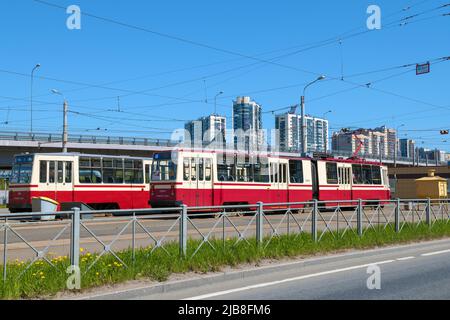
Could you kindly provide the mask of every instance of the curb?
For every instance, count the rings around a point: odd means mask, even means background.
[[[357,251],[314,258],[309,258],[304,260],[252,268],[247,270],[229,271],[211,275],[200,276],[190,279],[173,281],[137,288],[113,291],[102,294],[83,295],[79,297],[65,298],[71,300],[111,300],[134,299],[138,298],[142,296],[165,293],[195,287],[226,281],[230,281],[250,278],[275,272],[284,272],[315,265],[339,261],[343,258],[355,259],[370,256],[379,253],[388,253],[396,250],[400,248],[407,249],[424,246],[432,244],[448,243],[449,239],[427,241],[418,243],[373,249],[365,251]]]

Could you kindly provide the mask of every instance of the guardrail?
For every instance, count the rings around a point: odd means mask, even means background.
[[[85,273],[89,272],[102,256],[110,254],[127,269],[134,262],[136,250],[146,247],[149,256],[159,249],[171,256],[165,245],[177,242],[179,249],[179,256],[185,259],[192,259],[205,245],[216,251],[217,242],[233,241],[233,246],[256,240],[256,245],[264,249],[277,237],[284,235],[300,236],[308,234],[314,242],[320,242],[327,233],[337,239],[350,232],[362,238],[369,230],[383,230],[390,228],[398,234],[408,227],[413,229],[421,224],[433,225],[440,220],[450,222],[449,200],[417,199],[399,199],[382,201],[367,200],[349,201],[318,201],[287,203],[259,203],[255,205],[247,205],[212,207],[181,207],[162,209],[83,211],[76,209],[66,212],[28,213],[20,214],[0,215],[0,250],[3,256],[3,281],[7,279],[8,262],[16,256],[24,257],[24,250],[28,250],[31,255],[20,277],[24,275],[38,260],[56,268],[52,262],[49,250],[56,250],[61,255],[67,255],[70,259],[71,265],[76,267],[80,266],[80,249],[87,246],[97,253],[96,257],[86,269]],[[131,261],[124,261],[116,252],[122,249],[131,249]],[[34,221],[33,219],[51,216],[69,219],[58,221]],[[107,214],[113,214],[118,216],[89,219],[82,218]],[[48,237],[44,232],[51,232],[52,236]],[[198,241],[188,243],[189,239]]]
[[[150,146],[166,146],[170,147],[178,145],[176,142],[166,139],[143,138],[127,137],[107,136],[73,135],[69,135],[68,142],[75,143],[107,144],[129,145]],[[62,134],[46,133],[34,133],[12,132],[0,132],[0,140],[16,141],[35,142],[43,144],[60,143],[62,142]]]

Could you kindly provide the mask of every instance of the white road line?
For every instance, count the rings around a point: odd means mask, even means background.
[[[448,250],[446,250],[433,252],[422,254],[421,256],[425,257],[437,255],[448,253],[450,253],[450,249]]]
[[[405,261],[413,259],[415,259],[415,257],[413,256],[408,257],[398,258],[397,261]]]
[[[381,265],[391,263],[396,261],[394,260],[385,260],[387,261],[376,262],[368,264],[360,265],[344,268],[338,269],[312,274],[291,278],[270,282],[253,285],[227,290],[211,293],[193,297],[182,299],[185,300],[201,300],[215,297],[238,292],[254,289],[266,287],[285,283],[302,280],[315,277],[319,277],[325,275],[348,271],[365,268],[375,265]]]

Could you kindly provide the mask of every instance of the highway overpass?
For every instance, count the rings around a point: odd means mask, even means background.
[[[69,135],[68,146],[69,151],[74,152],[113,155],[122,155],[150,157],[156,152],[171,150],[178,142],[162,139],[123,137],[85,135]],[[14,155],[25,153],[52,152],[60,152],[62,148],[62,135],[51,133],[36,133],[6,132],[0,132],[0,169],[7,170],[11,169]],[[413,166],[413,159],[397,158],[397,166]],[[371,155],[362,155],[361,157],[374,162],[380,161],[379,157]],[[419,166],[434,166],[437,162],[420,160]],[[394,158],[383,158],[383,163],[390,165],[394,164]],[[333,156],[349,158],[352,154],[340,153]]]

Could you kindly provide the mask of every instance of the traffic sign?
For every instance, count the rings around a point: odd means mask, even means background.
[[[428,62],[424,64],[417,64],[416,67],[416,75],[420,75],[429,73],[430,71],[430,63]]]

